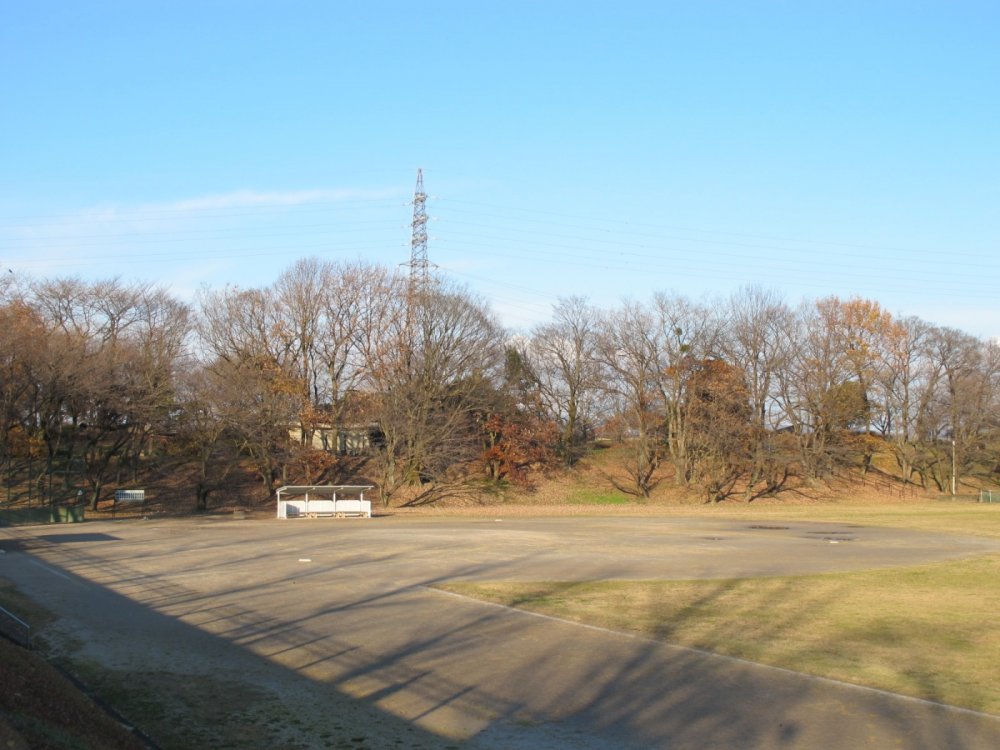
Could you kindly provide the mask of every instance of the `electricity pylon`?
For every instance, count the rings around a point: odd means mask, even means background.
[[[426,194],[424,190],[422,169],[418,169],[416,187],[414,192],[411,243],[411,255],[409,263],[410,272],[409,283],[411,297],[415,295],[426,291],[429,278],[429,263],[427,251],[428,240],[427,231]]]

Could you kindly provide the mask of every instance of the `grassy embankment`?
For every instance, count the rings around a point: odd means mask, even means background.
[[[803,672],[1000,715],[1000,625],[1000,554],[962,560],[863,572],[730,580],[456,583],[443,586],[449,591],[506,605]],[[940,502],[915,505],[862,506],[830,504],[795,507],[707,507],[705,515],[746,519],[834,521],[1000,538],[1000,506]]]
[[[142,750],[146,745],[101,709],[64,675],[49,663],[39,652],[27,650],[0,636],[0,733],[0,746],[12,750],[74,750],[78,748],[92,748],[96,750]],[[0,606],[17,613],[37,628],[53,619],[49,613],[22,595],[6,579],[0,578]]]

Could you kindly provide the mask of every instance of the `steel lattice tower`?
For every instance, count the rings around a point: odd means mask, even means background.
[[[413,201],[413,211],[411,245],[411,257],[409,262],[410,274],[410,294],[426,290],[429,276],[429,263],[427,251],[428,240],[427,231],[426,194],[424,190],[422,169],[418,169],[416,185]]]

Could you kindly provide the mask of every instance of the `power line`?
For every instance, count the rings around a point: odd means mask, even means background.
[[[68,214],[41,214],[0,222],[0,228],[31,228],[52,226],[75,225],[88,222],[109,223],[144,221],[175,221],[179,215],[195,218],[257,217],[267,213],[275,214],[328,212],[335,209],[362,206],[400,206],[400,199],[382,198],[343,200],[329,198],[299,203],[278,203],[259,205],[244,208],[183,206],[165,207],[96,208]]]
[[[610,288],[639,294],[661,280],[664,286],[704,287],[729,280],[867,296],[904,291],[909,299],[982,299],[999,269],[998,256],[972,250],[947,251],[952,263],[932,264],[926,259],[943,255],[941,251],[910,249],[903,259],[888,256],[900,248],[692,228],[591,216],[576,216],[533,208],[519,208],[474,201],[446,200],[442,217],[428,217],[422,170],[418,170],[410,230],[409,276],[417,286],[431,273],[427,245],[434,241],[440,264],[499,293],[492,297],[524,312],[532,305],[569,290],[575,272],[597,269],[601,274],[574,287],[573,292],[606,294]],[[391,264],[392,228],[406,225],[388,211],[400,201],[358,200],[317,205],[275,206],[250,210],[168,209],[142,232],[147,214],[105,217],[82,217],[75,223],[38,224],[38,230],[13,238],[10,232],[0,233],[0,251],[6,256],[5,263],[23,267],[107,265],[303,255],[356,252]],[[546,278],[544,293],[503,283],[515,269],[532,284]],[[465,272],[493,264],[482,278]],[[433,237],[427,237],[431,221],[440,220]],[[366,208],[345,216],[349,204]],[[841,248],[821,252],[817,245]],[[533,302],[512,299],[522,293]],[[79,234],[63,231],[76,226]],[[98,234],[105,223],[110,232]]]

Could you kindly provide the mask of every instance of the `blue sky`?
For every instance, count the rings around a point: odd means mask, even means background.
[[[509,326],[524,328],[546,319],[559,296],[584,295],[602,307],[672,289],[695,298],[726,296],[748,282],[779,290],[791,304],[831,294],[875,298],[889,310],[991,337],[1000,336],[1000,8],[996,2],[517,2],[190,2],[0,1],[0,264],[22,275],[114,276],[160,282],[187,299],[202,285],[266,285],[300,256],[399,264],[408,260],[411,200],[417,168],[423,168],[429,199],[430,259],[445,273],[487,298]]]

